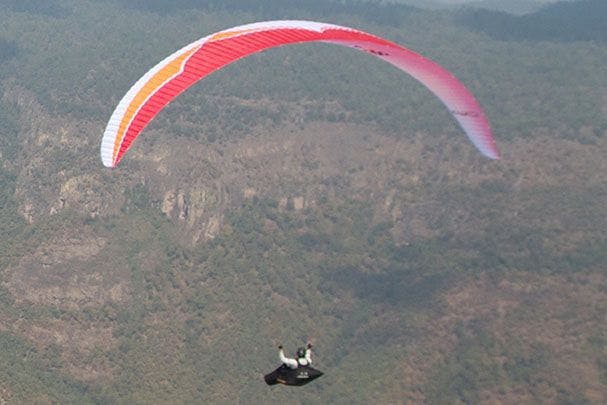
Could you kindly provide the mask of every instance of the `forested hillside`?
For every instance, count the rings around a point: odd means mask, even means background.
[[[603,403],[607,401],[607,159],[607,50],[602,28],[593,23],[604,10],[602,2],[586,1],[552,5],[523,17],[476,10],[423,10],[408,6],[350,1],[47,0],[0,3],[0,324],[0,403],[480,403]],[[155,63],[187,43],[224,28],[267,19],[313,19],[360,28],[421,52],[453,72],[475,95],[490,119],[503,159],[493,162],[479,155],[445,107],[417,81],[376,58],[329,44],[294,45],[256,54],[216,72],[179,97],[148,126],[116,170],[102,167],[98,148],[108,117],[128,88]],[[292,351],[309,340],[315,344],[314,364],[326,374],[304,388],[267,387],[261,377],[278,365],[277,345]]]
[[[462,19],[467,25],[485,32],[495,38],[503,40],[548,41],[562,42],[587,41],[607,42],[607,27],[604,22],[607,14],[607,2],[600,0],[581,0],[572,2],[560,2],[544,7],[537,12],[522,16],[514,16],[509,14],[484,10],[479,10],[472,12],[468,11],[463,14]]]

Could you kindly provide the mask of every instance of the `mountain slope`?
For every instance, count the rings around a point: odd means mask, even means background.
[[[573,2],[567,1],[559,2],[546,6],[531,14],[520,16],[513,16],[508,14],[484,10],[469,11],[463,15],[462,21],[467,25],[490,35],[494,38],[502,40],[553,41],[561,42],[566,41],[595,41],[604,43],[607,39],[607,29],[604,23],[604,17],[607,13],[607,3],[600,0],[581,0]]]
[[[0,59],[0,227],[0,402],[187,402],[322,403],[469,402],[604,402],[607,397],[606,209],[607,93],[604,83],[607,52],[593,42],[503,42],[458,25],[458,13],[409,10],[396,20],[371,19],[330,6],[308,14],[373,31],[427,54],[456,73],[476,94],[490,116],[503,157],[498,163],[480,157],[438,101],[416,82],[370,57],[329,46],[295,46],[255,55],[209,77],[168,107],[144,132],[117,170],[105,170],[98,159],[99,141],[111,109],[138,76],[172,50],[213,30],[266,17],[274,11],[236,3],[230,8],[190,7],[165,13],[122,3],[54,0],[43,14],[28,3],[3,3],[0,36],[9,56]],[[277,366],[276,345],[283,343],[289,352],[311,339],[315,344],[314,362],[326,375],[298,392],[264,386],[262,375]]]

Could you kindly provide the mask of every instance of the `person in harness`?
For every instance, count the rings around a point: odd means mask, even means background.
[[[292,369],[296,369],[299,367],[304,367],[312,365],[311,354],[312,344],[308,343],[306,348],[301,347],[297,349],[297,359],[290,358],[285,356],[282,344],[279,347],[279,357],[281,362],[287,366]]]
[[[279,357],[282,364],[274,371],[264,376],[265,382],[269,385],[281,384],[295,386],[302,386],[323,375],[323,372],[316,369],[311,366],[312,362],[311,355],[312,344],[308,343],[306,348],[301,347],[297,351],[297,358],[290,358],[285,356],[282,344],[279,347]]]

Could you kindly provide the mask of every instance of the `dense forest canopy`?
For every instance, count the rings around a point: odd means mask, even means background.
[[[0,39],[0,63],[4,62],[11,59],[17,55],[18,49],[17,45],[12,41]]]
[[[291,7],[282,2],[234,3],[232,13],[212,2],[190,2],[163,18],[160,10],[173,2],[127,3],[129,8],[155,10],[157,17],[131,11],[132,15],[116,13],[111,0],[101,9],[70,9],[67,3],[51,3],[64,8],[63,17],[52,17],[53,25],[80,27],[92,11],[104,16],[95,24],[88,24],[90,33],[55,41],[19,70],[18,77],[43,94],[42,101],[49,108],[98,114],[99,119],[109,114],[110,104],[99,101],[118,94],[112,86],[123,89],[133,83],[137,76],[176,48],[216,30],[258,19],[279,18],[320,18],[324,21],[345,24],[375,32],[429,56],[451,70],[469,86],[485,106],[498,134],[503,137],[520,136],[521,131],[559,129],[559,135],[570,137],[587,122],[593,122],[599,134],[605,126],[605,117],[601,110],[601,74],[606,68],[599,63],[605,50],[594,41],[584,41],[569,49],[567,43],[554,41],[553,45],[537,47],[523,44],[489,43],[482,33],[484,23],[494,16],[499,22],[503,14],[480,14],[478,21],[473,10],[461,13],[429,12],[398,5],[379,6],[361,2],[331,2],[323,6],[313,2]],[[457,130],[446,113],[429,120],[427,112],[440,110],[424,89],[385,66],[340,49],[300,46],[257,56],[219,73],[204,83],[205,91],[189,92],[183,104],[208,104],[207,94],[228,95],[251,98],[263,96],[339,100],[353,119],[364,121],[373,120],[391,130],[434,128]],[[13,16],[32,27],[31,34],[15,38],[0,35],[8,46],[7,53],[24,52],[23,57],[31,58],[29,40],[38,40],[35,27],[41,20],[29,19],[20,11]],[[133,42],[142,50],[125,58],[112,59],[111,67],[106,61],[112,51],[128,56]],[[525,105],[510,102],[516,94],[528,93],[536,100]],[[280,69],[275,61],[288,56],[297,70]],[[147,18],[157,21],[158,34],[151,34],[143,22]],[[470,21],[476,21],[472,32],[454,25],[453,21]],[[130,24],[130,32],[108,31],[112,25]],[[261,76],[254,82],[236,72],[254,71]],[[193,22],[175,30],[174,21],[186,17]],[[4,71],[12,75],[19,60],[11,64],[3,63]],[[544,24],[546,30],[563,26],[558,20]],[[62,61],[71,60],[68,67],[59,64],[56,54],[64,54]],[[352,89],[349,78],[355,76],[363,81]],[[58,100],[50,96],[52,81],[52,92],[63,91],[64,95]],[[216,117],[217,112],[210,106],[200,111]],[[100,35],[107,39],[93,47],[89,45]],[[391,84],[396,80],[403,90],[395,93]],[[576,27],[592,27],[589,23],[576,21]],[[300,86],[302,75],[309,75],[305,86]],[[580,2],[581,10],[587,10],[590,3]],[[446,34],[459,38],[456,42],[447,40]],[[373,10],[372,18],[362,22],[369,14],[366,9]],[[591,63],[574,63],[584,57]],[[508,19],[502,31],[510,31]],[[528,18],[540,18],[543,14],[534,14]],[[602,15],[599,9],[590,16]],[[90,74],[91,68],[97,71],[95,77]],[[52,74],[52,80],[40,71]],[[209,13],[216,13],[213,19],[208,18]],[[330,81],[331,91],[325,91]]]
[[[242,0],[178,0],[174,1],[158,0],[137,0],[133,1],[115,0],[109,1],[115,1],[125,7],[158,13],[180,13],[185,10],[216,11],[227,11],[236,10],[253,13],[261,19],[283,19],[287,16],[307,15],[311,18],[321,18],[328,15],[352,15],[366,20],[383,24],[396,25],[407,15],[413,11],[412,7],[394,4],[379,4],[367,1],[313,0],[306,0],[302,1],[292,0],[278,1],[274,0],[253,2]]]
[[[499,40],[522,41],[544,41],[563,42],[586,41],[607,42],[607,24],[605,24],[605,16],[607,16],[607,2],[600,0],[580,0],[573,2],[561,2],[546,6],[536,12],[521,16],[515,16],[500,12],[484,10],[470,10],[463,12],[460,18],[463,23],[472,28],[486,33]]]

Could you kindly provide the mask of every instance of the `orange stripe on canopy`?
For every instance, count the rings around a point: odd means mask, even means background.
[[[197,51],[199,47],[196,47],[178,56],[153,75],[137,94],[128,106],[127,110],[120,123],[119,129],[115,140],[113,156],[115,158],[118,153],[121,144],[130,123],[141,107],[150,96],[160,89],[170,79],[179,73],[182,69],[184,63],[193,53]]]

